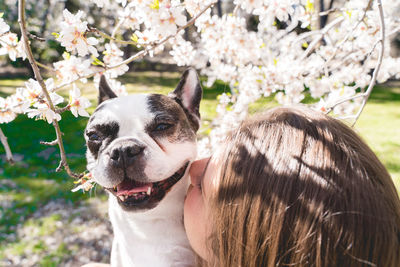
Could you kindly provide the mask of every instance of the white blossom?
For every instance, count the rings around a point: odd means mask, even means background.
[[[0,97],[0,124],[4,123],[8,123],[14,120],[15,119],[16,115],[11,109],[8,102],[2,97]]]
[[[170,53],[173,57],[174,61],[176,62],[178,66],[189,66],[193,60],[195,55],[195,53],[192,45],[190,41],[185,41],[182,37],[178,37],[173,42],[172,49]]]
[[[81,116],[88,117],[90,116],[86,110],[85,109],[91,106],[91,105],[90,101],[86,98],[81,96],[81,93],[78,87],[77,87],[74,82],[73,87],[73,89],[69,91],[70,97],[69,105],[71,113],[76,117]]]
[[[57,78],[63,83],[68,83],[74,81],[80,77],[83,77],[90,74],[92,72],[90,68],[92,62],[88,59],[84,59],[71,55],[65,52],[63,56],[64,60],[53,63]],[[88,80],[86,79],[80,79],[80,81],[85,82]]]
[[[16,58],[21,57],[24,59],[26,58],[26,55],[23,49],[23,44],[22,42],[18,42],[18,36],[14,33],[9,32],[5,34],[0,36],[0,45],[3,45],[0,49],[0,55],[8,55],[11,60],[15,62]]]
[[[1,35],[9,31],[10,29],[9,25],[5,22],[3,18],[0,17],[0,35]]]
[[[27,110],[27,114],[29,118],[33,118],[47,120],[47,121],[49,124],[53,122],[53,120],[57,120],[57,121],[61,120],[61,115],[52,111],[47,103],[39,103],[41,104],[37,104],[35,109],[29,109]]]
[[[109,66],[114,66],[120,64],[123,60],[123,54],[124,54],[118,47],[115,43],[109,43],[105,45],[105,51],[102,53],[104,54],[103,61]],[[124,64],[120,65],[122,66],[105,71],[111,78],[115,78],[127,72],[129,69],[128,65]]]
[[[56,40],[60,41],[62,46],[66,47],[67,51],[71,51],[71,52],[76,50],[79,56],[84,56],[90,53],[97,58],[98,53],[94,45],[98,45],[98,40],[93,37],[86,38],[87,25],[87,21],[81,21],[81,18],[85,16],[84,11],[79,11],[74,15],[70,13],[66,8],[63,12],[64,20],[61,22],[60,27],[62,30]]]

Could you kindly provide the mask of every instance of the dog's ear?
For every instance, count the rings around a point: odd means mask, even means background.
[[[98,104],[100,104],[104,101],[109,99],[117,97],[117,96],[113,91],[109,85],[104,75],[102,75],[100,79],[99,88]]]
[[[200,125],[200,115],[199,111],[200,103],[202,96],[202,89],[199,78],[197,74],[195,69],[189,67],[183,74],[179,83],[174,91],[169,94],[169,96],[179,103],[182,107],[188,111],[188,117],[197,132]]]

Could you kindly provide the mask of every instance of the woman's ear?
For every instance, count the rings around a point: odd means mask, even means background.
[[[109,85],[104,75],[102,75],[100,79],[99,87],[98,104],[100,104],[104,101],[109,99],[117,97],[117,96],[113,91]]]
[[[200,124],[200,116],[199,109],[200,103],[202,96],[202,89],[196,70],[192,68],[188,68],[183,74],[179,83],[176,88],[173,92],[169,93],[169,96],[176,100],[179,104],[185,108],[190,114],[195,116],[198,121],[197,123]]]

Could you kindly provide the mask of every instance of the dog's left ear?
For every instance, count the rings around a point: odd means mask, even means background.
[[[202,88],[200,84],[200,81],[195,69],[189,67],[183,74],[179,83],[174,91],[168,95],[174,99],[187,111],[188,117],[194,128],[196,132],[200,125],[200,115],[199,111],[200,103],[202,96]]]
[[[98,102],[99,106],[103,101],[113,98],[117,97],[117,96],[111,88],[108,83],[104,75],[102,75],[100,79],[99,88]]]

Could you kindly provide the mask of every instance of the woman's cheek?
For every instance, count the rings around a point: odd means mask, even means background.
[[[185,200],[184,207],[184,223],[187,235],[190,243],[193,249],[197,254],[203,258],[206,258],[206,243],[205,245],[206,235],[205,230],[206,228],[206,224],[204,212],[203,199],[200,191],[197,187],[190,186]]]

